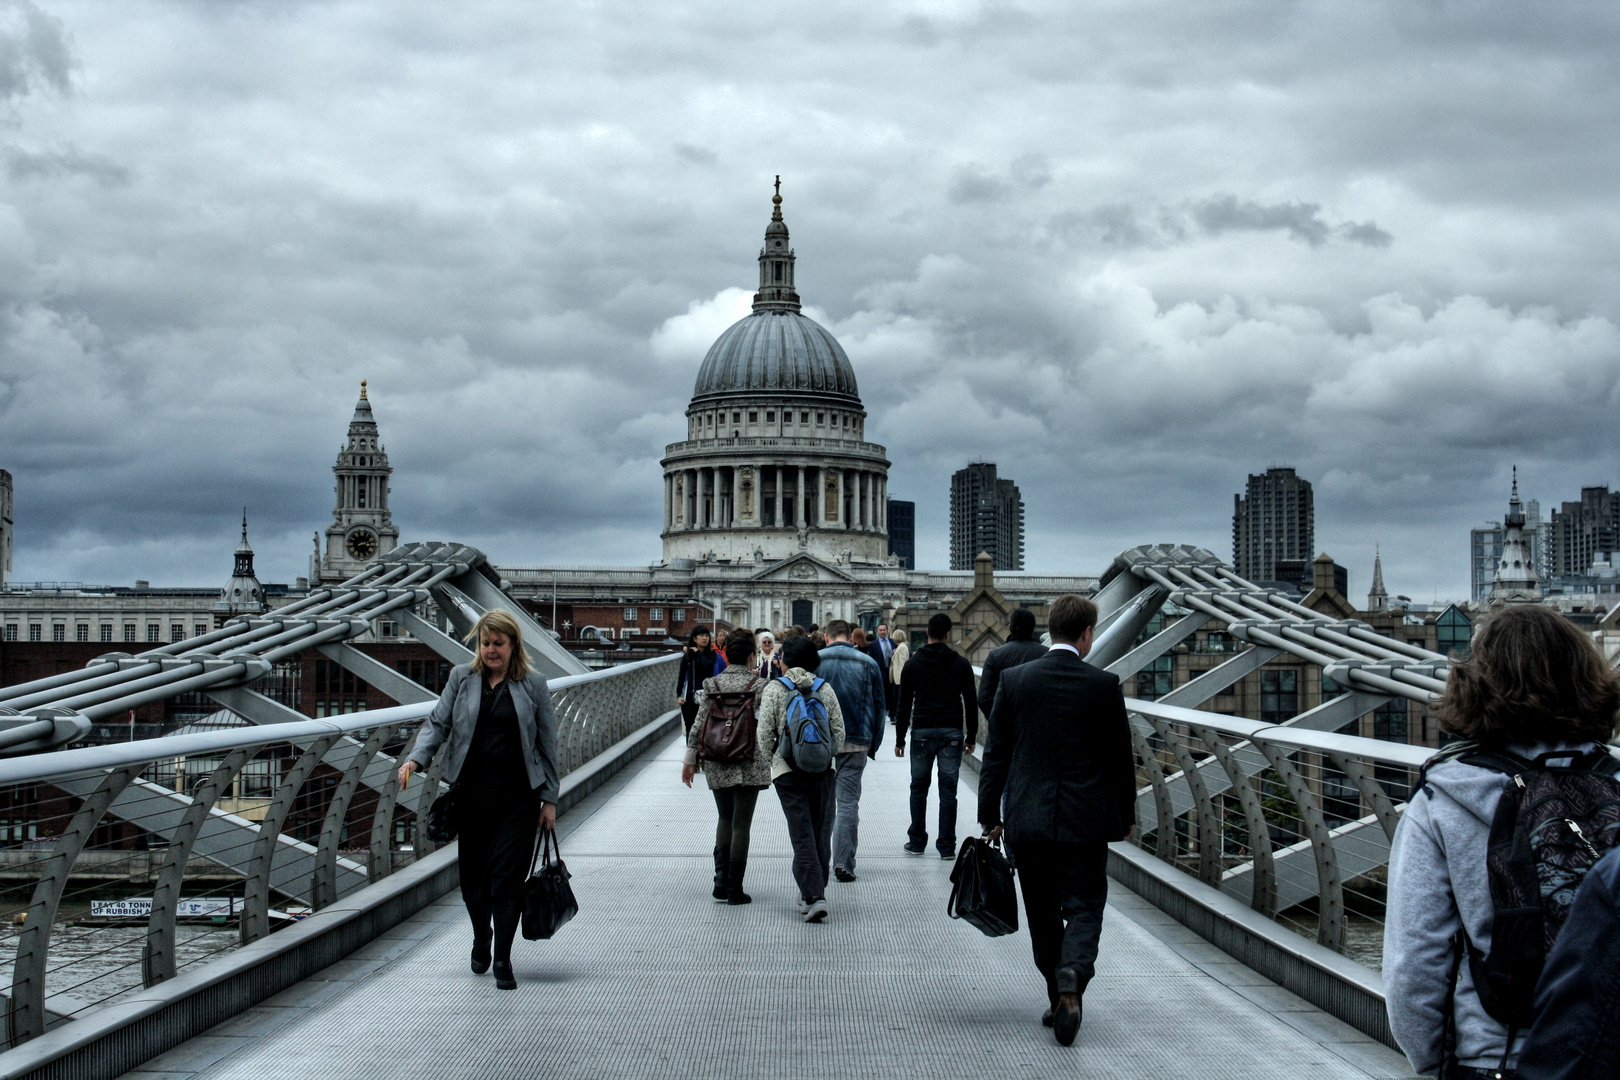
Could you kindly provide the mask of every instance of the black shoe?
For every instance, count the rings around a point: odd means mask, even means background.
[[[476,975],[483,975],[489,970],[491,963],[491,948],[488,942],[475,942],[471,954],[471,971]]]
[[[1054,1010],[1049,1008],[1042,1013],[1041,1022],[1046,1027],[1053,1027],[1054,1023]]]
[[[909,855],[918,856],[924,855],[926,851],[926,847],[921,845],[915,846],[908,842],[903,846],[903,850]]]
[[[852,882],[856,880],[856,875],[852,872],[841,867],[834,867],[833,874],[836,880],[840,882]]]
[[[714,865],[714,871],[712,897],[717,901],[726,901],[728,897],[728,886],[727,882],[729,867],[729,862],[721,848],[717,846],[713,849]]]
[[[746,858],[728,862],[725,894],[724,898],[727,905],[737,906],[751,903],[751,897],[743,889],[743,881],[746,873],[747,861]]]
[[[956,849],[954,847],[947,849],[939,849],[940,858],[944,860],[954,860],[956,857]]]
[[[1079,994],[1060,994],[1054,1013],[1053,1026],[1054,1034],[1059,1044],[1067,1046],[1073,1043],[1081,1026],[1082,1014]]]
[[[498,989],[507,990],[517,989],[517,982],[510,961],[502,961],[496,960],[493,965],[496,985]]]

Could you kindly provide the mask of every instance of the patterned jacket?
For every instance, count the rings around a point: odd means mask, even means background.
[[[699,761],[697,756],[700,737],[708,715],[708,703],[715,692],[734,692],[746,690],[750,684],[757,684],[755,689],[763,689],[767,684],[758,678],[751,669],[738,666],[703,681],[703,701],[689,732],[685,763],[696,766],[703,773],[710,789],[737,787],[768,787],[772,779],[771,767],[776,742],[757,739],[754,761],[738,763]],[[760,707],[756,703],[756,718]]]

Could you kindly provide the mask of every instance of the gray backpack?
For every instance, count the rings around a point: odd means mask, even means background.
[[[826,772],[832,766],[833,752],[831,726],[825,704],[814,695],[826,682],[817,677],[806,691],[800,691],[791,678],[784,676],[777,680],[791,691],[787,706],[785,722],[778,749],[785,761],[796,771],[808,773]]]

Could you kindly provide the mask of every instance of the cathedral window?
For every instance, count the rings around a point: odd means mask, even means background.
[[[208,628],[206,624],[194,624],[193,631],[195,636],[202,636],[208,632]],[[110,640],[110,636],[104,640]],[[104,629],[110,630],[110,627]]]
[[[66,629],[65,624],[54,624],[52,628],[52,642],[64,642],[66,639]]]
[[[775,423],[775,411],[766,411],[766,423]]]
[[[153,623],[147,625],[147,641],[150,643],[157,643],[161,641],[161,624]]]
[[[824,413],[818,412],[816,416],[816,422],[819,426],[825,424],[826,420]]]
[[[758,423],[758,412],[755,410],[749,410],[749,423]]]
[[[777,261],[774,265],[774,281],[778,283],[783,282],[783,264]]]
[[[733,411],[732,416],[732,423],[741,423],[741,416],[740,411]]]
[[[89,624],[76,624],[75,640],[79,642],[90,642],[90,629]]]
[[[137,639],[137,629],[136,624],[130,623],[123,624],[123,641],[127,643],[134,643]]]
[[[113,628],[112,624],[101,624],[99,628],[99,640],[104,643],[110,643],[114,640],[113,635]]]
[[[800,424],[808,424],[809,420],[809,413],[803,410],[800,414]]]
[[[40,624],[35,623],[31,623],[29,627],[29,642],[38,642],[42,640],[42,628]]]
[[[9,641],[17,641],[18,624],[14,623],[9,623],[5,625],[4,634],[4,640]]]

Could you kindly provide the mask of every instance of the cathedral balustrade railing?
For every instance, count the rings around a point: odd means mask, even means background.
[[[6,984],[6,1046],[13,1046],[203,966],[384,880],[436,851],[421,824],[443,785],[436,764],[402,793],[396,775],[434,701],[430,700],[336,717],[224,727],[131,742],[41,753],[0,760],[0,984]],[[607,769],[674,724],[675,654],[551,681],[564,805],[599,783]]]
[[[820,437],[781,436],[751,436],[690,440],[669,444],[666,448],[666,456],[672,457],[683,452],[732,448],[780,448],[791,451],[810,449],[837,450],[869,457],[885,458],[886,448],[882,445],[856,440]]]

